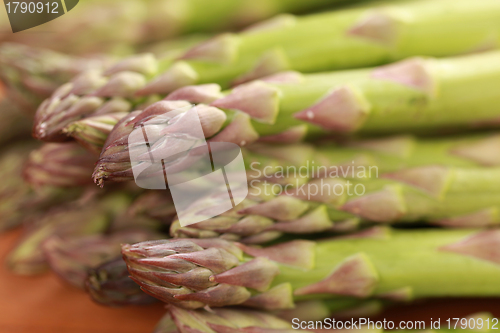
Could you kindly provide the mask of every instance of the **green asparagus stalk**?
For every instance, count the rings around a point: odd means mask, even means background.
[[[153,239],[159,237],[146,230],[137,229],[119,232],[108,235],[102,235],[79,236],[73,237],[54,235],[45,240],[41,245],[43,253],[51,270],[57,274],[62,280],[76,287],[83,289],[85,285],[88,271],[97,266],[117,257],[120,253],[120,245],[124,243],[134,243]]]
[[[95,157],[76,143],[47,143],[40,148],[31,152],[28,160],[24,168],[23,173],[25,180],[34,187],[50,186],[61,187],[71,187],[87,185],[91,183],[90,174],[95,163]]]
[[[265,248],[252,247],[219,239],[186,239],[149,242],[123,246],[122,251],[132,278],[148,293],[164,302],[191,309],[205,306],[218,307],[232,305],[241,305],[271,310],[293,308],[295,301],[317,298],[337,299],[342,297],[408,299],[435,297],[492,297],[500,294],[497,247],[500,243],[500,233],[497,229],[485,230],[391,230],[379,229],[349,237],[318,241],[297,240]],[[425,269],[421,266],[424,259]]]
[[[297,144],[286,147],[254,146],[258,154],[250,154],[245,159],[248,171],[252,162],[260,162],[261,167],[293,165],[299,167],[307,161],[315,162],[317,167],[337,167],[355,164],[367,167],[376,166],[383,172],[395,171],[408,167],[436,164],[464,167],[479,166],[499,166],[500,162],[496,153],[500,143],[496,136],[486,137],[467,137],[447,139],[423,140],[416,140],[410,137],[395,137],[386,139],[355,141],[342,145],[327,145],[319,149]],[[142,126],[149,128],[148,120],[155,115],[166,113],[173,109],[187,106],[188,102],[178,101],[162,101],[151,105],[142,112],[134,112],[120,121],[113,129],[108,136],[94,170],[93,179],[100,187],[107,181],[116,182],[134,179],[129,155],[128,138],[132,131]],[[237,113],[229,120],[229,124],[220,130],[229,119],[220,109],[199,104],[193,110],[198,112],[202,127],[208,142],[231,142],[243,146],[255,140],[258,135],[252,129],[249,117],[244,113]],[[165,123],[165,130],[169,129],[163,138],[174,133],[182,133],[183,129]]]
[[[116,194],[103,198],[96,198],[95,195],[85,195],[78,201],[59,206],[48,211],[38,218],[36,222],[29,226],[26,230],[25,234],[11,252],[7,258],[7,263],[10,269],[16,273],[25,275],[36,274],[45,271],[48,267],[47,257],[43,253],[42,247],[45,241],[54,236],[65,237],[82,236],[100,234],[106,231],[110,224],[113,216],[124,210],[129,203],[129,199],[125,195]],[[88,209],[89,204],[94,209]]]
[[[313,72],[380,65],[416,55],[427,56],[448,56],[497,47],[499,40],[495,37],[500,29],[500,6],[496,0],[483,0],[475,4],[467,0],[415,1],[402,1],[371,6],[359,7],[297,18],[290,16],[281,17],[239,34],[224,34],[188,50],[176,63],[158,61],[152,57],[149,61],[156,64],[151,71],[138,71],[125,64],[108,76],[82,79],[77,83],[93,88],[83,92],[73,88],[74,82],[66,85],[40,106],[34,132],[37,138],[48,141],[57,140],[55,133],[68,124],[66,116],[47,116],[53,114],[76,113],[90,115],[114,98],[126,98],[130,104],[128,111],[137,110],[136,105],[151,97],[160,98],[181,87],[196,84],[210,84],[217,83],[228,89],[230,82],[239,83],[259,78],[286,70]],[[265,122],[275,120],[267,102],[275,94],[275,90],[268,90],[268,95],[252,100],[253,117]],[[216,87],[210,85],[198,91],[177,92],[177,99],[186,94],[198,102],[209,103],[221,96]],[[473,29],[464,29],[464,22]],[[262,99],[264,106],[255,105]],[[60,117],[65,121],[55,120]]]
[[[75,9],[78,13],[63,16],[40,27],[33,28],[28,31],[8,35],[9,28],[6,23],[0,27],[4,33],[2,38],[35,46],[49,47],[61,51],[77,54],[97,52],[110,52],[119,53],[130,52],[130,48],[147,43],[192,32],[199,32],[218,31],[245,26],[283,12],[292,12],[296,13],[321,8],[328,5],[346,2],[345,0],[313,0],[309,1],[291,0],[244,0],[240,1],[224,0],[214,0],[209,7],[203,0],[106,0],[102,1],[86,1],[78,4]],[[47,31],[55,32],[50,34],[35,33]]]
[[[108,306],[144,305],[152,303],[158,300],[143,292],[138,285],[129,278],[127,268],[125,263],[121,257],[106,262],[88,271],[88,274],[85,281],[85,288],[94,302]]]
[[[172,223],[170,236],[184,238],[202,238],[221,237],[246,243],[261,243],[276,239],[285,233],[298,234],[316,233],[326,231],[336,231],[336,224],[343,225],[357,219],[378,223],[395,223],[425,221],[437,225],[449,227],[485,227],[499,224],[500,193],[494,188],[500,177],[500,168],[473,168],[467,169],[432,165],[406,169],[381,175],[382,179],[346,179],[335,177],[314,179],[305,184],[297,186],[283,186],[263,188],[259,180],[250,181],[250,195],[239,205],[219,216],[213,217],[208,210],[195,202],[189,209],[190,214],[206,216],[203,221],[183,227],[177,219]]]
[[[307,124],[307,133],[313,135],[327,131],[346,132],[369,132],[424,131],[441,128],[457,128],[484,125],[497,125],[500,114],[499,110],[491,105],[498,105],[495,88],[500,82],[500,52],[488,52],[482,54],[443,59],[423,58],[413,58],[397,63],[372,69],[354,70],[320,74],[304,75],[297,73],[280,74],[288,76],[288,82],[278,81],[280,75],[238,87],[222,98],[213,102],[213,106],[241,111],[247,113],[255,120],[254,125],[256,131],[263,137],[270,136],[269,140],[295,126]],[[449,114],[449,110],[453,110],[453,118]]]

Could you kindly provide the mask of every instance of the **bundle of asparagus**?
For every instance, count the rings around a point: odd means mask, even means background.
[[[109,11],[114,2],[99,3],[100,12],[87,32],[93,38],[80,38],[75,32],[87,23],[95,3],[82,4],[81,17],[64,28],[73,41],[60,43],[59,49],[71,48],[73,56],[6,43],[0,49],[0,78],[5,84],[7,97],[28,109],[39,104],[33,124],[33,137],[46,143],[41,146],[20,146],[4,154],[0,166],[6,180],[0,187],[2,228],[24,223],[27,231],[7,258],[8,267],[20,274],[36,274],[49,268],[69,284],[86,290],[95,302],[109,306],[142,305],[159,300],[167,304],[168,312],[154,331],[158,333],[295,332],[323,332],[313,327],[294,326],[295,320],[312,321],[375,315],[390,303],[440,297],[499,297],[500,199],[500,138],[494,130],[500,118],[500,50],[500,3],[495,0],[408,0],[365,3],[306,16],[290,14],[342,2],[333,0],[215,0],[208,6],[202,0],[126,0],[116,12]],[[162,176],[172,186],[170,174],[194,167],[201,157],[196,143],[204,141],[212,151],[218,142],[240,145],[248,181],[248,194],[242,202],[216,217],[211,214],[218,197],[206,204],[194,201],[187,211],[203,221],[183,227],[176,215],[175,193],[137,189],[132,182],[136,169],[151,177]],[[179,34],[211,31],[246,26],[241,32],[226,32],[209,39],[188,36],[172,43],[151,46],[150,41]],[[147,133],[147,153],[138,161],[131,161],[130,152],[142,143],[129,142],[129,136],[137,130]],[[182,149],[186,150],[163,163],[151,165],[151,156]],[[200,120],[200,137],[194,138],[184,121],[193,115]],[[51,36],[32,43],[26,33],[15,39],[42,46]],[[111,62],[110,49],[129,56]],[[286,13],[252,26],[247,25],[280,12]],[[97,21],[114,19],[113,30]],[[14,138],[8,131],[1,131],[0,140]],[[93,181],[105,190],[87,186]],[[87,56],[97,51],[105,56]]]
[[[217,307],[240,304],[246,306],[271,310],[293,308],[295,301],[311,298],[371,297],[404,300],[426,297],[453,296],[498,296],[500,292],[497,281],[499,273],[498,249],[500,236],[499,230],[392,230],[379,227],[361,233],[337,239],[317,241],[296,240],[263,248],[252,247],[219,239],[188,239],[155,241],[122,246],[122,251],[132,277],[144,291],[165,302],[186,308]],[[418,262],[426,257],[426,269],[421,269]]]

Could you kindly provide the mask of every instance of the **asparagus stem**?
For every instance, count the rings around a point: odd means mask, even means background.
[[[154,57],[142,58],[140,62],[144,67],[140,70],[129,64],[138,62],[133,58],[125,62],[110,76],[102,75],[92,78],[82,78],[66,85],[41,105],[37,113],[34,135],[39,139],[49,141],[62,140],[59,131],[74,119],[70,114],[87,115],[94,114],[109,98],[118,97],[127,98],[131,101],[130,112],[145,98],[163,96],[181,87],[194,84],[217,83],[228,89],[230,82],[239,83],[259,78],[286,70],[313,72],[379,65],[417,55],[442,57],[472,52],[477,49],[496,48],[499,42],[496,36],[500,28],[500,7],[496,0],[484,0],[479,4],[464,0],[445,0],[441,1],[424,0],[382,3],[378,5],[358,7],[308,16],[300,18],[285,16],[239,34],[226,33],[198,45],[184,53],[181,59],[172,63],[172,59],[156,66],[157,61]],[[278,98],[276,89],[260,84],[251,86],[252,104],[252,117],[265,122],[274,122],[275,118],[275,105],[271,100]],[[353,121],[357,125],[369,105],[362,104],[360,115],[345,113],[347,123],[341,126],[349,128]],[[350,103],[359,106],[357,95],[353,97],[347,90]],[[248,95],[248,88],[240,90],[240,95]],[[473,29],[464,29],[464,21]],[[288,129],[289,121],[280,121]],[[86,89],[74,89],[83,85]]]
[[[250,194],[244,202],[233,209],[216,217],[206,216],[206,220],[183,228],[177,219],[172,223],[170,231],[173,237],[204,238],[217,237],[249,243],[262,243],[275,239],[285,233],[304,234],[338,230],[337,224],[343,225],[346,221],[360,219],[366,221],[380,223],[392,223],[424,221],[438,225],[450,227],[480,227],[500,224],[500,218],[498,213],[500,198],[495,186],[495,179],[500,180],[500,169],[495,168],[489,169],[468,169],[433,166],[423,166],[381,175],[383,179],[356,179],[328,178],[314,179],[298,187],[274,189],[276,194],[267,189],[265,195],[261,195],[263,190],[250,183]],[[203,215],[203,210],[193,204],[191,214]]]
[[[100,200],[92,197],[89,199],[84,196],[82,201],[72,202],[49,211],[40,216],[37,220],[20,240],[16,247],[10,252],[7,259],[7,263],[10,269],[17,273],[26,275],[35,274],[46,270],[48,266],[47,259],[42,250],[43,243],[50,237],[58,236],[63,237],[82,236],[100,234],[107,230],[111,222],[111,218],[128,205],[128,198],[122,195],[116,194]],[[95,208],[91,210],[87,209],[87,204],[93,205]]]
[[[95,159],[93,155],[88,152],[76,143],[47,143],[40,148],[32,151],[23,171],[23,175],[27,182],[35,187],[49,186],[62,187],[70,187],[81,186],[90,184],[90,180],[88,176],[92,169],[95,163]]]
[[[362,233],[357,236],[319,241],[298,240],[265,248],[251,247],[218,239],[189,239],[156,241],[123,246],[122,251],[132,277],[144,291],[165,302],[188,308],[199,308],[207,305],[216,307],[239,304],[264,309],[277,309],[292,308],[295,301],[316,298],[353,297],[357,298],[384,297],[398,295],[399,300],[429,297],[461,297],[474,296],[491,297],[500,293],[497,281],[499,276],[497,248],[500,237],[499,230],[396,230],[384,229],[383,232]],[[421,268],[425,260],[425,269]]]

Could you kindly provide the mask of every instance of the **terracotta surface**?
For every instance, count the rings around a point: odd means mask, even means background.
[[[31,277],[17,276],[8,271],[3,263],[7,252],[15,243],[21,231],[17,230],[0,235],[0,258],[2,262],[0,270],[0,333],[95,333],[147,333],[152,332],[153,328],[164,312],[161,304],[144,307],[114,308],[107,308],[93,303],[84,292],[64,284],[52,273]],[[474,312],[485,311],[493,312],[496,316],[500,316],[500,299],[471,299],[467,300],[439,300],[403,306],[394,307],[373,319],[385,319],[397,322],[401,320],[423,320],[428,322],[432,318],[442,318],[442,322],[449,317],[463,317]]]
[[[1,259],[0,278],[0,333],[61,333],[65,332],[78,333],[103,333],[108,332],[119,333],[147,333],[152,332],[153,328],[164,312],[161,303],[145,307],[107,308],[93,303],[83,291],[64,284],[52,273],[31,277],[16,276],[7,270],[4,264],[6,252],[15,244],[16,239],[20,232],[16,231],[0,235],[0,255]]]

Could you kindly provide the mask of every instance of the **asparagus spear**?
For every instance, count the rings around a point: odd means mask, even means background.
[[[36,114],[65,113],[92,114],[111,98],[126,97],[131,104],[129,110],[138,110],[134,105],[142,103],[144,98],[167,94],[178,88],[194,84],[217,83],[227,88],[232,80],[238,83],[255,79],[286,70],[297,70],[303,72],[313,72],[379,65],[416,55],[431,56],[447,56],[461,54],[480,49],[496,48],[499,41],[495,36],[500,29],[500,6],[496,0],[485,0],[475,3],[465,0],[419,0],[360,7],[297,18],[288,16],[277,18],[270,22],[265,22],[261,26],[239,34],[224,34],[197,46],[186,52],[180,60],[174,63],[160,61],[153,71],[130,74],[130,65],[124,65],[113,72],[111,77],[81,79],[79,84],[93,87],[88,91],[79,91],[72,88],[73,83],[66,85],[40,106]],[[51,136],[65,125],[53,120],[49,121],[39,116],[35,125],[35,134],[37,138],[51,141],[57,139]],[[202,96],[203,102],[218,97],[218,92],[212,86],[195,95]],[[254,109],[258,108],[262,120],[272,119],[272,112],[265,108],[256,107],[254,103],[261,98],[253,101]],[[84,109],[81,101],[87,101]],[[268,93],[274,95],[274,89]],[[465,25],[472,28],[464,29]]]
[[[47,186],[64,187],[69,187],[82,186],[91,183],[89,175],[95,163],[94,156],[75,143],[47,143],[40,148],[31,152],[23,171],[24,177],[27,182],[35,187]]]
[[[500,288],[497,282],[500,274],[497,248],[500,241],[500,232],[496,230],[392,230],[379,228],[350,237],[318,241],[297,240],[265,248],[251,247],[218,239],[187,239],[147,242],[123,246],[122,251],[132,277],[144,291],[165,302],[192,309],[205,306],[218,307],[238,304],[267,310],[292,308],[295,301],[314,298],[329,298],[354,297],[358,298],[387,297],[394,299],[411,299],[427,297],[489,297],[499,295]],[[425,270],[421,267],[425,260]]]
[[[118,53],[129,52],[131,47],[154,41],[192,32],[220,31],[229,28],[241,27],[251,23],[256,22],[282,12],[301,12],[347,1],[343,0],[313,0],[309,1],[291,0],[243,0],[239,1],[225,0],[214,0],[209,7],[203,0],[119,0],[87,1],[78,4],[76,8],[78,15],[70,14],[24,32],[8,35],[7,31],[11,30],[6,23],[1,26],[5,32],[3,39],[24,43],[30,45],[48,47],[61,51],[77,54],[97,52],[111,52]],[[51,34],[36,34],[40,32],[51,31],[56,32]]]
[[[129,277],[126,265],[122,258],[120,257],[104,263],[88,271],[88,275],[85,281],[85,288],[94,302],[104,305],[111,306],[140,305],[152,303],[157,300],[143,292],[138,285],[133,282]]]
[[[246,243],[260,243],[272,240],[285,233],[304,234],[335,230],[339,221],[341,226],[357,218],[367,221],[379,223],[391,223],[425,221],[438,225],[450,227],[481,227],[499,224],[500,193],[495,189],[496,183],[495,179],[500,179],[500,169],[467,169],[438,166],[424,166],[382,175],[382,179],[357,179],[349,180],[335,177],[315,179],[297,187],[289,186],[273,187],[263,189],[259,181],[250,181],[250,195],[241,204],[217,217],[205,213],[206,209],[195,202],[189,209],[191,214],[207,217],[202,221],[183,228],[177,219],[171,225],[171,237],[201,238],[221,237]],[[274,194],[272,190],[279,192]]]
[[[286,147],[263,146],[254,148],[257,152],[246,157],[247,171],[253,161],[261,162],[261,166],[278,165],[293,165],[298,167],[307,161],[315,162],[317,166],[340,166],[351,165],[353,161],[358,165],[377,166],[382,172],[395,171],[407,167],[435,164],[453,165],[462,167],[479,166],[497,166],[500,162],[495,151],[500,143],[496,136],[480,138],[467,137],[426,141],[413,139],[409,137],[397,137],[380,140],[355,141],[347,144],[354,147],[348,148],[336,145],[331,145],[315,150],[305,145],[293,145]],[[133,130],[141,126],[155,128],[146,122],[151,116],[166,113],[170,110],[188,105],[185,101],[162,101],[151,105],[142,112],[134,112],[120,121],[109,134],[103,148],[93,174],[94,180],[101,187],[105,181],[124,181],[134,179],[129,156],[128,137]],[[219,130],[229,118],[219,109],[200,104],[192,110],[197,111],[208,142],[231,142],[242,145],[255,141],[257,134],[250,125],[249,118],[245,113],[238,113],[229,120],[230,124]],[[175,133],[181,138],[183,129],[165,123],[165,130],[170,127],[168,135],[160,136],[161,140]]]
[[[129,204],[129,200],[125,195],[116,194],[103,198],[97,198],[92,194],[90,195],[86,194],[78,201],[61,205],[46,212],[33,224],[28,226],[25,233],[21,238],[16,246],[9,254],[7,258],[7,263],[10,269],[16,273],[26,275],[35,274],[45,271],[48,267],[47,259],[42,250],[43,243],[48,239],[55,236],[63,237],[80,236],[100,234],[106,231],[110,224],[112,217],[122,211]],[[94,208],[89,210],[88,205]]]
[[[62,280],[78,288],[84,288],[88,270],[106,262],[116,257],[120,252],[120,245],[128,242],[133,243],[159,237],[146,230],[137,229],[118,232],[109,235],[71,236],[63,236],[55,235],[51,236],[42,243],[42,251],[52,271],[56,273]]]
[[[495,52],[444,59],[422,58],[413,58],[397,63],[372,69],[357,70],[309,75],[294,74],[293,81],[285,82],[268,82],[258,81],[236,88],[226,96],[213,102],[213,106],[237,110],[248,113],[255,121],[254,125],[257,132],[263,136],[280,134],[293,127],[306,123],[309,134],[313,135],[327,131],[348,132],[388,132],[416,130],[427,131],[438,128],[449,128],[476,125],[497,125],[500,111],[491,105],[498,105],[495,88],[500,82],[500,52]],[[453,118],[448,114],[453,109]],[[269,79],[277,80],[278,75]]]

